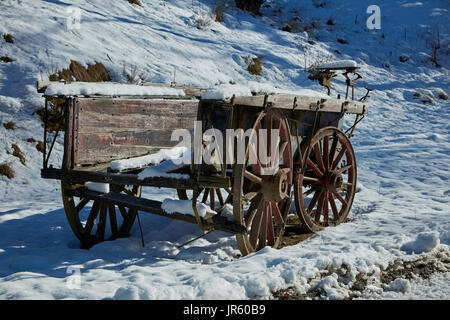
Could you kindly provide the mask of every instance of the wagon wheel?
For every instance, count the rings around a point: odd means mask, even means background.
[[[122,237],[127,237],[137,215],[137,210],[116,205],[112,202],[96,200],[70,195],[69,191],[83,185],[72,185],[62,180],[61,186],[63,202],[66,215],[70,225],[75,235],[81,242],[83,247],[89,248],[96,244],[105,240],[112,240]],[[142,190],[142,186],[121,186],[111,185],[111,192],[126,194],[139,197]]]
[[[268,109],[261,113],[255,123],[250,141],[246,149],[245,164],[236,163],[234,170],[233,191],[233,212],[235,221],[245,226],[248,232],[244,234],[236,235],[238,246],[243,256],[268,246],[276,248],[280,245],[291,203],[290,197],[293,175],[293,161],[288,122],[281,111],[274,109]],[[272,135],[278,141],[271,152],[271,144],[276,140],[272,140]],[[266,129],[267,134],[265,137],[260,135],[261,129]],[[277,153],[270,157],[273,150]]]
[[[349,212],[353,202],[356,188],[357,174],[356,160],[353,148],[347,136],[339,129],[332,127],[326,127],[317,132],[306,146],[303,155],[304,168],[296,173],[294,180],[295,201],[297,212],[302,223],[310,232],[316,232],[327,226],[336,226],[345,220]]]
[[[231,190],[227,189],[217,188],[206,188],[200,190],[198,198],[201,202],[205,204],[209,203],[210,207],[213,211],[219,211],[226,205],[224,204],[230,203],[231,199]],[[192,200],[192,196],[188,194],[185,189],[177,189],[177,193],[180,200]],[[220,207],[216,207],[216,198],[218,202],[219,206]]]

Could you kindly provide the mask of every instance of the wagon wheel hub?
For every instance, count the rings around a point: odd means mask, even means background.
[[[263,196],[266,201],[273,202],[279,202],[284,199],[288,197],[288,185],[289,187],[288,177],[284,169],[278,169],[274,175],[270,175],[264,176],[263,180],[262,189]]]
[[[324,175],[323,180],[323,184],[325,188],[334,193],[335,192],[339,191],[343,186],[344,182],[344,178],[343,178],[341,173],[337,171],[333,171],[335,172],[326,172]]]

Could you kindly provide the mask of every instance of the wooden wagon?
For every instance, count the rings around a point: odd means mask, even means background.
[[[334,226],[346,220],[355,195],[357,174],[356,160],[349,136],[368,109],[366,102],[343,99],[321,98],[292,94],[236,96],[230,99],[199,99],[201,92],[185,89],[185,96],[64,96],[46,95],[46,108],[59,106],[63,112],[64,154],[61,167],[56,168],[48,164],[55,138],[44,151],[42,177],[61,180],[61,191],[66,214],[73,232],[86,248],[99,242],[127,236],[139,212],[146,212],[198,224],[203,231],[219,230],[235,234],[240,251],[245,255],[267,246],[279,247],[293,201],[300,221],[308,230],[315,232],[327,226]],[[117,159],[132,158],[174,146],[177,142],[170,139],[171,132],[179,127],[194,131],[194,121],[201,127],[200,135],[201,143],[193,148],[193,161],[166,174],[139,179],[139,173],[146,168],[130,168],[117,172],[111,171],[110,162]],[[161,202],[141,197],[142,187],[177,188],[179,199],[192,201],[192,215],[181,212],[167,212]],[[234,143],[224,143],[222,148],[214,148],[215,162],[205,162],[202,155],[221,135],[225,138],[229,132]],[[345,133],[342,129],[343,118],[347,113],[356,115],[355,123]],[[215,214],[200,216],[197,203],[207,204]],[[87,183],[103,183],[109,186],[107,192],[86,187]],[[49,111],[46,110],[44,134],[47,141]]]

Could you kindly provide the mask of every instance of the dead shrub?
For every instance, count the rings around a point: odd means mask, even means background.
[[[20,162],[24,165],[25,165],[25,157],[23,153],[17,144],[13,144],[12,143],[13,153],[12,155],[18,158],[19,158]]]
[[[38,144],[37,142],[36,148],[39,152],[44,153],[44,143],[42,141],[38,141]]]
[[[233,6],[232,5],[229,1],[225,0],[217,0],[216,5],[213,11],[213,13],[215,16],[215,21],[218,22],[224,22],[224,15],[229,8]]]
[[[131,4],[137,5],[142,7],[142,2],[141,4],[140,0],[129,0],[127,1]]]
[[[88,64],[87,68],[83,67],[80,63],[72,59],[68,69],[64,69],[56,73],[51,74],[49,77],[50,81],[55,81],[64,80],[67,82],[77,81],[88,82],[95,82],[112,81],[108,71],[105,66],[101,63],[97,62],[93,65]]]
[[[10,164],[6,163],[2,163],[1,165],[0,163],[0,175],[6,176],[9,180],[10,179],[14,178],[15,174],[14,170],[11,168]]]
[[[37,141],[33,138],[29,138],[28,137],[27,142],[32,143],[36,142]]]
[[[263,66],[262,57],[255,57],[257,58],[252,58],[250,64],[249,62],[248,67],[247,69],[250,74],[255,75],[261,75],[263,70]]]
[[[342,44],[347,44],[348,43],[345,39],[339,38],[338,37],[337,41]]]
[[[5,41],[5,42],[10,43],[14,43],[14,37],[10,34],[4,34],[3,37]]]
[[[65,126],[65,121],[64,112],[63,112],[66,101],[64,98],[53,98],[49,100],[47,112],[47,132],[51,133],[60,130],[64,130]],[[35,112],[40,118],[42,122],[42,125],[44,125],[45,117],[45,107],[41,107]]]
[[[12,59],[7,56],[2,56],[1,58],[0,56],[0,61],[7,63],[9,63],[13,61],[13,59]]]
[[[15,123],[12,121],[7,122],[9,123],[5,123],[2,125],[6,128],[4,129],[10,130],[14,130],[15,126]]]

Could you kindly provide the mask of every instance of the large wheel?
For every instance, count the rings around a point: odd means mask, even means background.
[[[244,164],[236,163],[233,173],[233,213],[235,221],[245,226],[248,231],[246,234],[240,234],[236,236],[239,249],[244,256],[267,246],[276,248],[280,246],[291,202],[290,196],[293,176],[293,162],[289,126],[286,118],[280,110],[272,109],[267,109],[260,114],[255,123],[252,131],[255,139],[251,138],[246,148]],[[278,140],[277,146],[272,149],[271,143]],[[259,133],[266,129],[266,135]],[[271,150],[278,154],[271,155]],[[271,140],[273,135],[275,139]]]
[[[302,223],[310,232],[316,232],[328,226],[335,226],[345,221],[351,208],[354,198],[356,188],[357,174],[356,158],[351,144],[347,136],[339,129],[332,127],[326,127],[318,131],[305,146],[303,154],[303,168],[296,173],[294,180],[295,201],[297,212]]]
[[[113,240],[117,238],[128,236],[137,215],[137,210],[119,206],[107,201],[91,200],[70,195],[69,191],[82,185],[72,185],[62,180],[61,186],[63,203],[68,221],[74,233],[81,243],[84,248],[89,248],[96,244],[105,240]],[[111,192],[122,193],[139,197],[141,194],[142,186],[119,186],[111,185]]]

